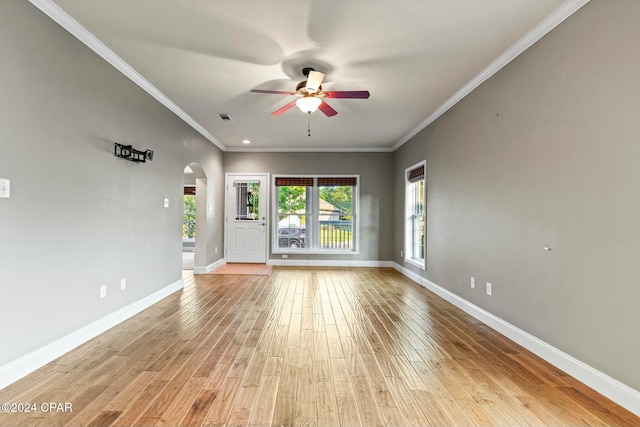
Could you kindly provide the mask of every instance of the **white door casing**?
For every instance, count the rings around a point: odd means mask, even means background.
[[[267,258],[268,194],[268,174],[226,174],[225,229],[226,262],[231,263],[265,263]]]

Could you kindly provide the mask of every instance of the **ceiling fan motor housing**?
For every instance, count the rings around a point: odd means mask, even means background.
[[[303,91],[301,92],[307,93],[305,92],[307,91],[302,89],[306,89],[307,81],[307,80],[300,82],[296,87],[296,92]],[[322,87],[321,85],[318,87],[318,91],[322,91]]]

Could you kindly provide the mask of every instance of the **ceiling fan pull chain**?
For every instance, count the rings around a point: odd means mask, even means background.
[[[308,115],[308,137],[310,137],[310,121],[311,113],[309,110]]]

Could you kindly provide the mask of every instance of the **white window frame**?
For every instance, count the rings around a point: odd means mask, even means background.
[[[426,199],[426,159],[405,169],[404,173],[405,181],[405,230],[404,253],[404,259],[406,263],[416,266],[426,271]],[[422,214],[423,220],[425,224],[425,239],[424,258],[418,258],[413,256],[413,241],[414,231],[413,226],[414,222],[413,205],[413,193],[415,192],[414,183],[409,181],[409,172],[422,166],[424,168],[425,174],[423,181],[423,199],[425,203],[425,207],[423,207]]]
[[[360,222],[359,218],[360,214],[360,174],[319,174],[315,175],[295,174],[272,174],[272,202],[273,206],[272,225],[272,254],[329,254],[352,255],[359,254],[360,240]],[[348,249],[331,248],[323,249],[318,247],[319,236],[318,223],[318,219],[320,215],[318,178],[338,178],[336,177],[356,178],[356,185],[354,189],[352,203],[353,231],[354,235],[353,244],[354,248]],[[305,234],[308,236],[312,246],[303,248],[278,248],[278,223],[279,214],[278,189],[276,186],[276,178],[313,178],[314,185],[306,196],[311,198],[311,211],[307,216],[306,221],[306,229]]]

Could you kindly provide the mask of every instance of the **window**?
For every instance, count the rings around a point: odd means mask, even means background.
[[[337,252],[355,252],[357,244],[357,220],[358,176],[275,176],[276,213],[275,217],[274,251],[295,251],[304,249],[305,252],[317,251],[318,253]]]
[[[184,186],[183,207],[183,239],[194,239],[195,237],[196,205],[195,186]]]
[[[406,187],[405,206],[405,259],[409,262],[421,267],[425,269],[425,254],[426,232],[425,224],[426,218],[425,175],[425,164],[427,163],[423,161],[405,170]]]
[[[233,183],[236,192],[235,203],[235,221],[258,221],[259,209],[259,196],[260,182],[240,182],[238,181]]]
[[[277,224],[276,248],[280,249],[285,248],[297,249],[306,247],[306,238],[307,212],[311,210],[311,199],[309,196],[314,185],[314,179],[309,177],[275,177],[276,193],[276,203],[278,207]]]

